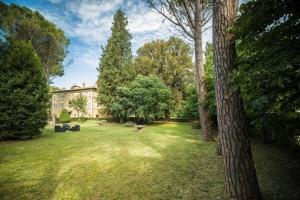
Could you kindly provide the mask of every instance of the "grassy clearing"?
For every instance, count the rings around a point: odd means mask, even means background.
[[[53,127],[47,127],[44,134],[35,140],[0,143],[0,195],[1,199],[110,199],[225,199],[223,178],[222,163],[219,157],[215,156],[215,143],[200,142],[197,131],[190,128],[191,124],[183,123],[171,123],[147,126],[143,134],[136,133],[134,128],[113,124],[98,126],[95,121],[86,121],[81,127],[81,132],[53,133]],[[288,156],[283,152],[275,148],[254,144],[254,151],[257,169],[263,192],[267,199],[297,199],[300,189],[295,179],[300,160]],[[291,171],[295,173],[291,175]]]

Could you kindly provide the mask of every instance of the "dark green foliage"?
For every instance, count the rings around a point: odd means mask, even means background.
[[[0,138],[9,139],[20,139],[31,138],[34,136],[41,134],[41,130],[47,123],[47,112],[49,96],[48,95],[48,89],[45,76],[44,77],[42,66],[39,59],[30,43],[14,39],[9,39],[5,42],[1,41],[0,48],[0,126]]]
[[[16,38],[22,40],[30,42],[38,55],[42,65],[44,69],[43,72],[45,73],[48,83],[51,83],[52,79],[58,76],[62,76],[64,72],[63,62],[65,57],[67,54],[67,48],[69,44],[69,41],[64,34],[65,33],[54,24],[45,19],[38,11],[33,11],[25,7],[21,7],[17,5],[13,4],[7,5],[1,2],[0,3],[0,27],[5,35]]]
[[[67,110],[65,109],[63,109],[60,114],[59,121],[61,123],[67,123],[71,121],[70,118],[70,116]]]
[[[238,70],[233,77],[233,79],[241,89],[241,94],[244,100],[246,111],[251,120],[251,124],[256,130],[260,130],[266,138],[271,139],[283,145],[291,144],[296,141],[296,136],[299,135],[300,117],[300,45],[300,28],[299,24],[300,18],[300,7],[297,0],[256,0],[241,5],[241,14],[234,29],[236,33],[238,41]]]
[[[156,118],[164,116],[166,112],[170,110],[171,94],[170,89],[165,85],[162,82],[158,77],[151,76],[147,77],[138,75],[134,81],[129,84],[125,87],[118,88],[117,93],[118,95],[112,107],[113,115],[115,117],[121,121],[125,121],[130,114],[134,114],[137,122],[140,123],[148,123],[152,121]]]
[[[172,92],[172,96],[174,107],[179,106],[186,95],[186,90],[189,85],[194,85],[195,83],[193,69],[194,71],[191,54],[191,50],[188,44],[187,44],[182,40],[176,37],[171,37],[167,40],[156,40],[145,44],[137,50],[137,56],[134,63],[135,69],[137,73],[145,76],[152,75],[159,77],[164,83],[166,85],[171,88]]]
[[[210,118],[215,124],[217,115],[216,110],[215,86],[214,79],[213,56],[213,48],[212,44],[208,43],[206,44],[205,59],[205,65],[204,63],[205,71],[205,78],[207,93],[207,97],[205,103],[204,101],[204,105],[208,108]],[[197,90],[195,86],[192,87],[191,87],[187,90],[186,97],[180,110],[179,115],[180,116],[186,118],[195,119],[199,119],[198,100]]]
[[[186,95],[186,99],[184,100],[181,108],[179,111],[178,115],[181,117],[189,119],[199,119],[198,99],[198,95],[196,87],[195,86],[190,88],[189,88]]]
[[[134,102],[132,102],[132,93],[131,88],[124,86],[126,87],[121,87],[117,88],[115,101],[112,105],[111,112],[114,118],[121,122],[123,122],[127,120],[128,114],[129,116],[132,112],[134,106]]]
[[[205,56],[205,62],[204,66],[205,70],[205,80],[206,84],[207,94],[206,102],[204,102],[204,107],[205,105],[208,109],[209,114],[211,121],[213,121],[216,125],[217,117],[217,110],[216,105],[215,88],[214,72],[213,55],[213,46],[211,43],[207,43],[206,45]]]
[[[121,10],[119,10],[115,13],[112,29],[112,34],[107,43],[106,47],[102,49],[102,54],[100,59],[99,68],[99,76],[97,84],[98,86],[98,97],[97,99],[99,104],[106,106],[107,113],[112,113],[112,105],[116,96],[117,88],[131,81],[134,77],[134,73],[131,67],[131,61],[132,57],[131,48],[131,35],[126,28],[128,23],[127,18]]]

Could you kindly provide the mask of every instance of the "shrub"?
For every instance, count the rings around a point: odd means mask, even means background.
[[[169,113],[171,101],[171,92],[169,88],[157,77],[153,76],[148,77],[139,75],[130,83],[126,86],[121,87],[117,88],[116,97],[112,107],[111,112],[114,118],[121,122],[125,122],[130,115],[134,115],[137,123],[151,123],[155,119],[159,118],[167,113]]]
[[[0,120],[0,138],[5,139],[24,139],[31,138],[37,135],[41,134],[41,129],[47,124],[48,114],[47,110],[49,101],[48,88],[46,82],[46,77],[44,76],[42,66],[31,44],[26,42],[14,39],[7,39],[7,41],[0,41]]]
[[[59,119],[60,123],[67,123],[71,121],[70,118],[70,116],[67,110],[65,109],[63,109],[60,114],[60,118]]]

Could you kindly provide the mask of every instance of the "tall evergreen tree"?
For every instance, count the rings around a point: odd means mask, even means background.
[[[98,102],[106,107],[107,113],[110,113],[111,106],[116,96],[116,89],[126,83],[132,80],[134,76],[134,73],[131,67],[132,54],[131,49],[131,35],[127,28],[128,22],[126,17],[123,11],[118,10],[114,16],[113,25],[111,29],[112,30],[112,34],[108,40],[107,45],[102,50],[102,54],[100,59],[99,68],[99,75],[97,83],[98,89]]]
[[[48,90],[46,80],[40,60],[35,51],[31,43],[13,38],[10,38],[6,41],[0,41],[0,120],[0,139],[28,139],[41,134],[42,130],[47,123],[47,117],[48,119],[47,111],[49,99]]]

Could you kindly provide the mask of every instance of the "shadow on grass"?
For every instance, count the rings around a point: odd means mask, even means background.
[[[8,173],[0,175],[0,193],[3,199],[214,199],[226,199],[224,192],[224,179],[222,161],[215,153],[216,146],[214,142],[204,142],[199,139],[199,130],[191,130],[191,123],[164,123],[159,125],[147,126],[142,134],[136,133],[134,127],[129,128],[118,125],[99,126],[93,122],[87,122],[80,133],[72,133],[54,134],[52,127],[47,128],[44,135],[30,143],[0,146],[1,163],[0,172]],[[300,190],[299,181],[295,180],[299,173],[299,159],[287,156],[286,152],[267,146],[254,143],[253,148],[255,161],[259,180],[265,199],[297,199]]]

